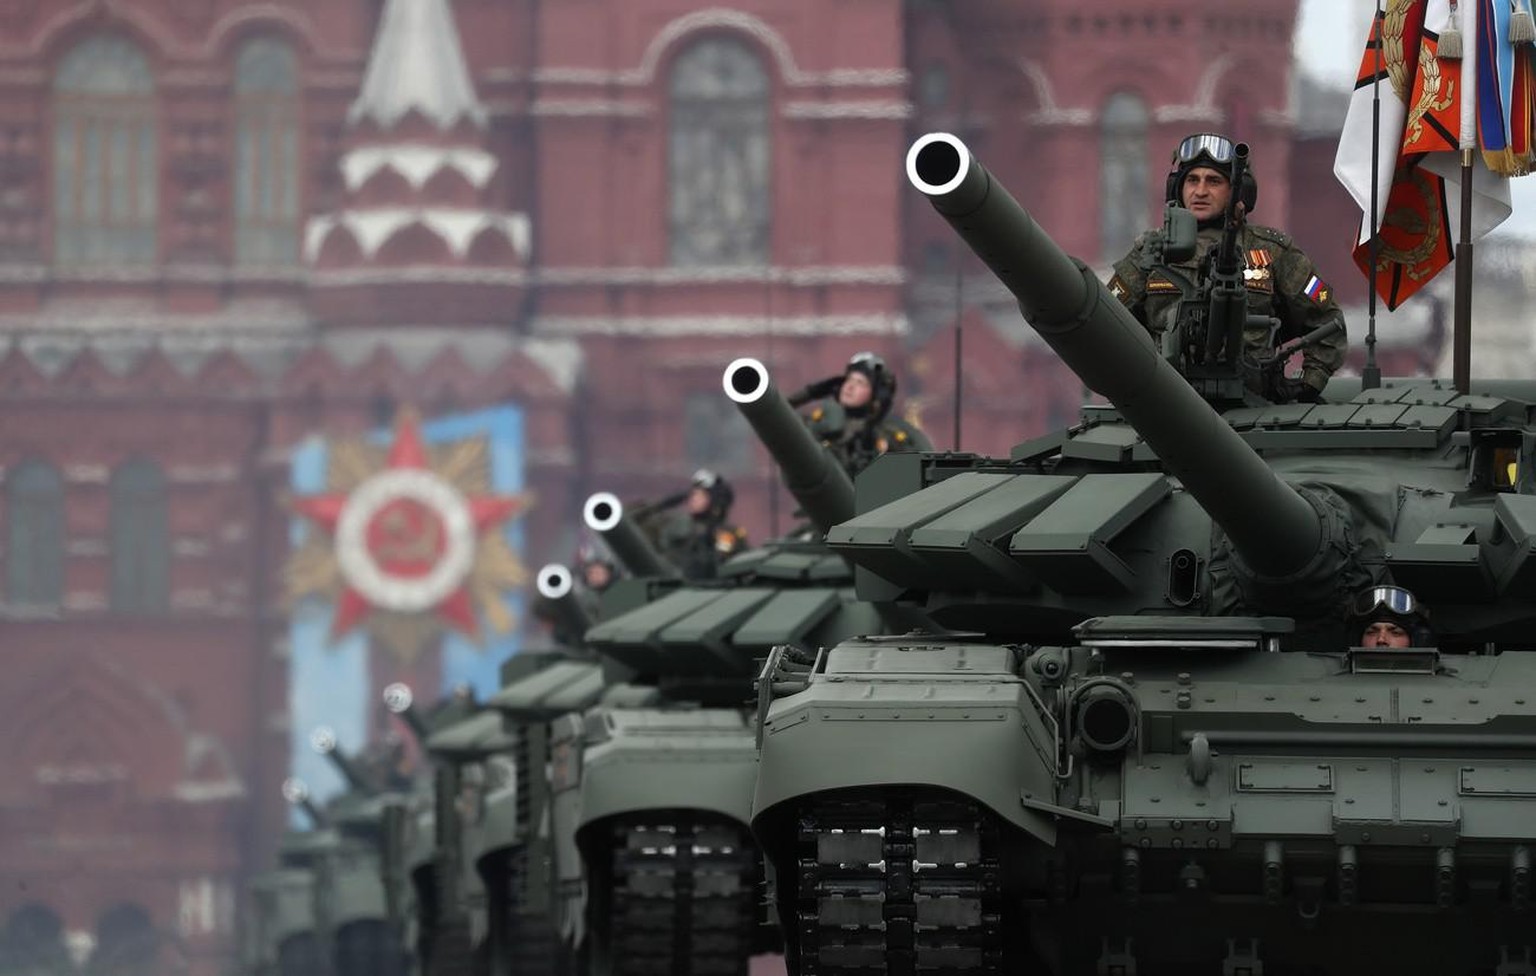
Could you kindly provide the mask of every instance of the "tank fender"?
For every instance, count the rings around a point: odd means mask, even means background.
[[[1056,844],[1056,818],[1053,814],[1059,749],[1054,720],[1031,688],[1016,675],[1016,651],[1009,647],[954,644],[914,646],[873,640],[842,644],[828,653],[826,668],[801,690],[771,703],[763,725],[760,764],[752,810],[753,828],[783,805],[815,793],[866,787],[934,787],[970,797],[1045,845]]]
[[[712,812],[746,824],[757,766],[753,737],[744,711],[735,709],[627,709],[623,710],[596,710],[588,714],[586,745],[582,755],[580,832],[586,832],[593,824],[612,817],[643,810],[687,808]]]

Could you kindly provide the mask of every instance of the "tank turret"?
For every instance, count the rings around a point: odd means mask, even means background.
[[[1345,530],[1326,503],[1285,483],[1160,354],[1146,330],[1083,262],[1070,258],[971,154],[959,138],[935,132],[916,140],[907,157],[907,176],[1017,299],[1024,318],[1089,388],[1108,399],[1231,540],[1239,559],[1234,566],[1261,581],[1285,581],[1286,597],[1294,604],[1304,586],[1324,598],[1331,596],[1344,569],[1340,543]]]
[[[583,518],[586,526],[600,535],[628,573],[637,577],[679,578],[681,573],[658,552],[615,494],[607,492],[598,492],[588,497],[583,508]]]
[[[784,483],[814,525],[823,533],[833,525],[852,517],[855,509],[853,484],[841,466],[809,430],[804,421],[773,383],[766,367],[758,360],[744,357],[733,361],[723,373],[724,390],[749,423],[782,471]]]

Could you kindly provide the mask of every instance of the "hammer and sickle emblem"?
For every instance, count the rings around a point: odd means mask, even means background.
[[[428,562],[436,558],[441,543],[441,527],[436,519],[418,507],[395,506],[382,514],[379,527],[381,534],[377,554],[383,562]]]

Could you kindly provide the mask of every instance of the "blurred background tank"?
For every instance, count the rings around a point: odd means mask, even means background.
[[[1439,383],[1330,384],[1326,404],[1267,405],[1216,413],[1159,354],[1144,330],[1086,266],[1067,257],[954,136],[934,135],[912,146],[908,176],[1016,297],[1026,321],[1109,406],[1086,408],[1080,425],[1019,445],[1006,460],[954,454],[882,459],[860,478],[858,514],[829,528],[827,546],[855,565],[859,596],[917,606],[953,633],[861,638],[830,648],[796,684],[770,680],[752,825],[780,879],[776,894],[791,972],[826,976],[908,968],[935,973],[1272,971],[1488,973],[1531,952],[1528,849],[1514,819],[1528,796],[1511,764],[1536,732],[1530,586],[1536,582],[1536,382],[1475,382],[1467,395]],[[1429,610],[1411,648],[1364,647],[1354,595],[1413,591]]]
[[[585,505],[588,527],[601,534],[632,576],[604,594],[600,619],[584,633],[587,647],[601,659],[610,690],[583,713],[551,714],[550,827],[561,929],[584,973],[696,972],[745,973],[751,957],[776,947],[778,941],[760,907],[763,867],[747,828],[755,762],[751,681],[771,648],[780,647],[785,671],[813,658],[816,647],[852,634],[878,632],[887,625],[879,610],[854,598],[848,564],[822,546],[818,527],[853,513],[853,490],[847,476],[774,390],[759,431],[814,524],[728,559],[710,580],[682,581],[646,546],[614,495],[596,494]],[[765,368],[734,363],[731,376],[748,369],[754,398],[772,389]],[[727,388],[749,386],[748,378],[726,378]]]

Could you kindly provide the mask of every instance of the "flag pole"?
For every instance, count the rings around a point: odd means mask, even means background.
[[[1456,257],[1453,329],[1453,380],[1455,388],[1461,394],[1469,393],[1471,344],[1470,327],[1474,246],[1471,239],[1471,214],[1473,198],[1473,150],[1465,147],[1462,151],[1460,197],[1460,238],[1457,246]]]
[[[1383,14],[1380,0],[1376,1],[1371,35],[1374,39],[1374,67],[1372,79],[1372,111],[1370,235],[1368,241],[1369,266],[1368,285],[1368,323],[1365,364],[1362,373],[1362,390],[1379,388],[1381,384],[1381,373],[1376,357],[1377,278],[1380,246],[1379,227],[1379,167],[1381,134],[1380,129],[1380,78],[1382,70],[1382,30]]]

